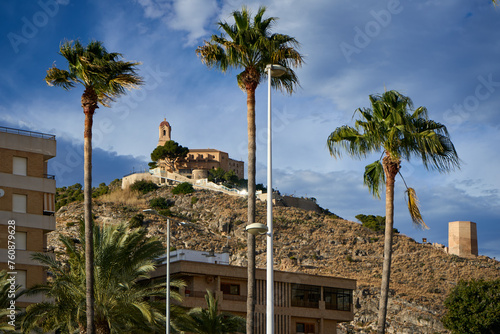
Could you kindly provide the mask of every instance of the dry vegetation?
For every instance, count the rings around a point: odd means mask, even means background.
[[[104,203],[110,203],[141,207],[147,204],[145,198],[140,198],[137,192],[133,191],[129,189],[122,189],[120,188],[108,194],[103,195],[99,197],[98,201]]]

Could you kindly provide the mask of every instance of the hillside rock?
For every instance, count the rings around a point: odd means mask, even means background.
[[[379,290],[382,271],[383,249],[383,235],[372,231],[355,222],[338,219],[335,215],[312,212],[294,208],[276,207],[274,211],[275,240],[274,245],[274,269],[356,279],[358,287],[354,294],[355,316],[354,322],[339,324],[339,333],[373,333],[376,327]],[[421,244],[406,236],[397,234],[394,236],[392,268],[387,325],[387,333],[447,333],[439,319],[444,313],[443,301],[448,293],[461,279],[468,280],[473,278],[496,279],[500,273],[500,262],[484,256],[469,259],[450,255],[429,244]],[[111,200],[105,196],[94,201],[93,208],[96,222],[107,224],[126,222],[144,209],[149,208],[147,204],[150,199],[161,196],[172,200],[174,204],[170,209],[175,217],[171,217],[171,243],[175,248],[222,251],[223,246],[231,249],[231,265],[246,266],[246,234],[244,230],[247,213],[247,199],[206,191],[199,191],[186,195],[172,195],[170,187],[163,187],[154,192],[140,196],[133,204],[121,202],[118,195]],[[83,215],[83,203],[71,203],[57,211],[57,231],[49,233],[48,244],[58,252],[63,251],[57,239],[58,233],[77,237],[78,222]],[[146,214],[145,224],[151,237],[158,237],[165,242],[166,222],[158,216]],[[264,239],[256,242],[257,267],[265,268],[266,254]],[[265,223],[266,217],[265,203],[257,201],[257,222]]]

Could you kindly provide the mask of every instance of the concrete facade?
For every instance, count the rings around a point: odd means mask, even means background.
[[[193,170],[207,170],[221,168],[225,171],[233,170],[240,179],[244,178],[244,162],[232,159],[229,157],[228,153],[214,149],[190,149],[186,158],[177,162],[175,168],[182,174],[192,174]],[[158,146],[164,145],[167,141],[171,140],[171,125],[164,119],[159,126],[159,135]],[[170,171],[165,169],[166,167],[162,166],[163,170]]]
[[[477,230],[476,223],[468,221],[456,221],[452,222],[449,222],[449,242],[448,253],[463,257],[478,256],[478,251]]]
[[[32,253],[47,251],[47,233],[55,229],[55,197],[56,187],[55,176],[47,174],[48,160],[56,156],[56,141],[53,135],[2,127],[0,127],[0,270],[17,271],[19,283],[27,287],[45,282],[46,278],[45,268],[31,258]],[[40,297],[34,297],[22,296],[15,305],[23,308],[30,303],[42,301]],[[15,255],[14,269],[8,267],[7,257],[14,251]],[[10,235],[14,235],[15,239],[8,240]]]
[[[329,334],[336,333],[337,323],[352,321],[354,316],[352,294],[356,287],[356,280],[340,278],[279,271],[274,271],[275,334]],[[180,278],[186,283],[186,287],[180,289],[180,293],[183,298],[182,305],[189,308],[198,307],[206,308],[205,295],[207,290],[212,291],[219,301],[219,310],[228,312],[245,317],[246,313],[247,285],[247,268],[228,265],[180,260],[182,261],[171,261],[170,268],[170,273],[172,277]],[[256,269],[256,321],[255,334],[265,334],[266,298],[266,269]],[[153,275],[153,279],[165,279],[165,265],[161,265]]]

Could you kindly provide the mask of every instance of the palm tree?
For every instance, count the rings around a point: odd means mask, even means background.
[[[245,333],[245,319],[226,312],[219,312],[218,307],[218,301],[211,292],[207,290],[205,297],[207,304],[207,309],[199,308],[195,308],[190,310],[185,318],[181,318],[179,324],[179,328],[184,331],[199,334],[220,334]]]
[[[255,197],[256,185],[255,181],[256,165],[256,153],[255,96],[256,89],[266,75],[265,68],[267,64],[279,64],[287,68],[288,72],[284,75],[279,77],[272,77],[272,85],[276,88],[291,94],[298,84],[298,78],[292,69],[302,65],[303,61],[302,55],[295,48],[300,44],[291,36],[276,33],[271,34],[270,30],[276,19],[275,17],[263,18],[266,8],[261,6],[252,20],[251,13],[244,5],[241,11],[233,11],[234,24],[218,21],[218,27],[224,31],[227,36],[213,34],[210,41],[205,41],[203,46],[198,47],[196,51],[202,62],[210,67],[214,67],[224,72],[233,69],[244,70],[237,75],[237,81],[240,88],[247,93],[248,152],[248,224],[255,223]],[[247,318],[247,333],[253,333],[254,322],[255,298],[255,236],[248,234],[248,283]]]
[[[394,204],[394,189],[395,177],[399,173],[402,160],[409,161],[411,157],[420,158],[426,169],[434,169],[440,172],[447,172],[459,167],[460,161],[444,125],[428,119],[426,107],[419,107],[414,110],[411,99],[395,91],[388,91],[381,95],[370,95],[371,108],[356,109],[362,118],[355,121],[355,127],[343,126],[338,128],[330,134],[327,140],[327,145],[332,156],[337,158],[341,156],[341,148],[354,158],[363,158],[374,152],[381,152],[384,157],[365,167],[364,182],[374,196],[379,197],[385,180],[386,194],[386,216],[383,269],[378,321],[378,333],[384,333],[385,329],[392,249]],[[406,192],[408,208],[413,221],[416,226],[427,228],[418,209],[418,201],[414,189],[408,187]]]
[[[95,281],[95,320],[97,333],[145,333],[158,332],[165,328],[165,317],[164,313],[165,303],[161,300],[166,293],[164,280],[144,283],[150,278],[149,274],[159,265],[158,259],[166,251],[158,239],[148,237],[146,229],[131,229],[124,225],[114,226],[94,227]],[[59,239],[65,247],[65,253],[59,256],[60,260],[43,253],[34,254],[33,258],[47,267],[51,275],[48,283],[31,287],[26,294],[30,295],[43,293],[48,298],[54,300],[31,305],[27,309],[22,324],[22,329],[26,333],[39,326],[45,332],[58,330],[65,333],[73,333],[78,330],[82,333],[88,333],[85,327],[86,322],[85,255],[84,229],[81,225],[80,236],[81,244],[68,236],[60,235]],[[173,299],[180,300],[179,294],[172,290],[171,295]],[[179,287],[182,283],[174,280],[172,285]]]
[[[69,70],[61,70],[54,66],[48,70],[45,79],[48,85],[61,87],[66,90],[73,88],[78,82],[85,88],[81,101],[85,116],[84,139],[84,205],[85,211],[84,215],[86,230],[86,243],[91,247],[87,247],[86,262],[86,284],[87,330],[89,334],[94,334],[94,299],[92,229],[92,198],[91,194],[92,186],[92,131],[93,115],[99,104],[107,107],[117,97],[125,93],[126,89],[135,88],[142,84],[142,78],[136,74],[136,67],[140,63],[118,60],[122,55],[118,53],[108,53],[100,41],[92,41],[85,48],[79,41],[73,42],[67,41],[60,46],[60,53],[68,62]]]

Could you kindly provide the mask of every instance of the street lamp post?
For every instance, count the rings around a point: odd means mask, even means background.
[[[286,73],[287,69],[280,65],[270,64],[265,67],[268,74],[268,153],[267,158],[268,162],[267,167],[267,226],[260,223],[254,223],[247,226],[245,230],[254,235],[267,234],[266,287],[266,334],[274,334],[274,286],[273,255],[273,222],[272,199],[272,124],[271,101],[271,87],[272,77],[278,77]]]
[[[268,73],[268,137],[267,172],[267,225],[268,229],[267,236],[266,290],[266,334],[274,334],[274,274],[273,265],[274,261],[273,256],[273,210],[272,195],[273,191],[272,186],[272,126],[271,87],[272,77],[278,77],[286,73],[287,69],[280,65],[270,64],[265,67]]]
[[[156,210],[150,209],[144,209],[143,212],[157,215],[161,217],[166,218],[167,222],[167,241],[166,262],[166,334],[170,334],[170,220],[166,217],[160,214]]]

